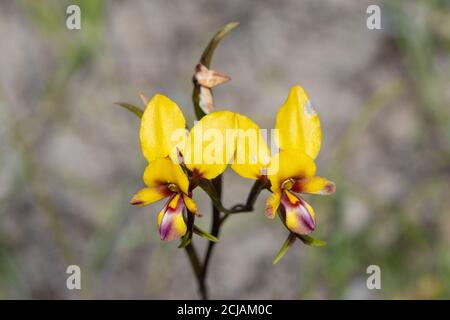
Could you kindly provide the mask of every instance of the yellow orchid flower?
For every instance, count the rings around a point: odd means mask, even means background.
[[[274,218],[280,204],[282,204],[281,217],[287,228],[294,233],[302,235],[311,233],[315,229],[316,223],[314,210],[298,193],[306,193],[327,195],[332,194],[335,190],[335,184],[327,179],[315,176],[316,167],[311,157],[297,149],[298,150],[282,150],[272,158],[271,163],[268,168],[268,178],[271,184],[271,189],[272,193],[267,200],[266,205],[266,215],[270,218]]]
[[[184,208],[187,208],[191,213],[196,214],[197,210],[196,204],[189,195],[189,182],[187,177],[180,166],[167,157],[154,159],[149,163],[144,172],[143,179],[146,187],[138,191],[132,198],[130,202],[133,205],[144,206],[168,197],[168,200],[159,214],[157,218],[160,235],[162,240],[175,240],[180,238],[187,232],[187,227],[183,217]]]
[[[309,234],[315,229],[316,223],[314,209],[297,193],[308,193],[325,195],[335,193],[335,184],[327,179],[315,176],[316,166],[314,161],[320,150],[322,136],[319,117],[314,110],[306,92],[301,86],[297,85],[292,88],[286,101],[280,108],[277,115],[275,127],[278,134],[276,139],[281,151],[273,157],[268,168],[268,178],[271,184],[272,195],[267,199],[266,208],[266,215],[270,218],[274,217],[281,202],[282,206],[281,217],[287,228],[291,231],[298,234]]]
[[[281,217],[288,229],[297,234],[309,234],[315,229],[315,214],[313,208],[297,193],[330,194],[335,191],[335,184],[324,178],[314,176],[316,169],[314,161],[319,152],[321,144],[321,131],[319,117],[314,110],[307,94],[303,88],[297,85],[292,88],[287,99],[278,112],[275,125],[275,140],[281,150],[270,159],[270,165],[265,165],[267,158],[260,158],[258,162],[251,167],[247,162],[235,171],[243,177],[264,180],[265,176],[254,174],[266,170],[266,176],[270,182],[272,194],[267,200],[266,207],[266,215],[270,218],[274,218],[279,207],[282,203]],[[248,174],[249,170],[253,174]]]

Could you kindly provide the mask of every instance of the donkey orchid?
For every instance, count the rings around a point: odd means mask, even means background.
[[[141,97],[146,105],[145,110],[128,103],[120,102],[116,104],[130,111],[141,119],[140,138],[142,152],[148,163],[143,176],[145,187],[138,191],[130,201],[132,205],[145,206],[165,198],[166,202],[156,218],[161,240],[181,240],[179,247],[185,249],[196,278],[202,298],[207,299],[206,276],[211,254],[223,223],[231,216],[237,213],[253,211],[254,205],[262,190],[267,189],[272,192],[266,202],[266,215],[273,219],[278,213],[289,234],[273,263],[278,262],[293,242],[298,238],[305,244],[321,247],[325,242],[306,236],[316,228],[315,210],[301,197],[302,193],[321,194],[332,194],[335,190],[335,184],[325,178],[315,176],[316,168],[314,161],[319,152],[321,144],[320,120],[303,88],[297,85],[292,88],[286,101],[279,109],[276,120],[274,141],[280,149],[271,154],[259,126],[249,118],[241,114],[229,111],[216,111],[212,89],[231,80],[226,74],[210,69],[212,57],[219,43],[238,23],[232,21],[219,30],[210,41],[201,56],[192,79],[194,87],[192,95],[195,113],[198,120],[189,131],[183,113],[176,103],[164,95],[156,94],[148,103],[145,97]],[[222,204],[223,179],[222,174],[229,164],[236,173],[245,178],[256,180],[249,192],[245,203],[239,203],[227,208]],[[195,223],[196,216],[200,216],[191,195],[196,186],[202,188],[210,198],[213,204],[211,229],[210,233],[199,228]],[[197,252],[192,237],[194,233],[209,240],[203,260]]]
[[[193,214],[197,214],[197,208],[195,203],[189,195],[189,182],[187,177],[180,166],[172,162],[169,157],[155,159],[149,163],[144,172],[143,179],[146,187],[137,192],[130,201],[130,204],[144,206],[167,197],[168,200],[158,215],[158,226],[160,234],[162,240],[175,240],[180,238],[187,232],[187,227],[183,217],[183,212],[186,207]]]
[[[266,180],[270,181],[270,188],[272,195],[267,199],[266,208],[266,215],[270,218],[274,218],[279,207],[282,203],[281,218],[289,230],[297,234],[309,234],[315,229],[316,223],[314,210],[298,193],[329,194],[335,192],[335,184],[325,178],[315,176],[316,168],[314,161],[319,152],[321,143],[321,133],[319,117],[314,110],[306,92],[301,86],[294,86],[291,90],[287,99],[278,112],[275,125],[276,141],[280,149],[279,153],[275,154],[266,166],[267,158],[259,157],[257,162],[252,167],[251,173],[248,172],[248,165],[234,168],[237,173],[244,177],[253,179]]]
[[[176,103],[164,95],[156,94],[149,102],[142,116],[140,134],[141,147],[144,156],[149,162],[162,157],[168,157],[175,163],[181,162],[198,178],[212,179],[223,173],[229,163],[232,162],[233,169],[242,171],[242,175],[255,175],[252,171],[257,170],[249,157],[255,158],[257,153],[268,154],[267,148],[259,131],[259,127],[249,118],[241,114],[229,111],[218,111],[208,114],[198,121],[188,133],[186,129],[186,122],[182,112]],[[250,148],[247,139],[256,139],[258,148]],[[266,155],[265,165],[270,161]],[[236,151],[241,148],[244,152]]]
[[[165,198],[169,198],[158,216],[158,226],[160,234],[162,240],[173,240],[181,238],[187,232],[187,227],[183,217],[183,211],[186,206],[191,213],[197,214],[196,205],[189,195],[189,180],[182,168],[176,163],[179,149],[183,147],[185,142],[185,119],[181,110],[175,102],[163,95],[157,93],[149,102],[142,115],[140,133],[141,148],[144,156],[149,162],[144,172],[143,179],[146,186],[135,194],[129,203],[135,205],[144,206]]]
[[[314,162],[311,158],[300,150],[281,150],[278,154],[273,157],[268,169],[268,178],[271,183],[271,187],[272,195],[268,198],[266,206],[266,215],[270,218],[274,218],[280,203],[284,206],[281,211],[281,217],[287,228],[294,233],[302,235],[311,233],[315,229],[316,223],[314,209],[297,193],[328,194],[334,193],[335,187],[334,183],[325,178],[314,176],[316,169]],[[271,165],[276,162],[277,170],[272,170]]]
[[[281,202],[282,206],[281,217],[287,228],[297,234],[308,234],[315,230],[316,222],[314,209],[297,193],[307,193],[328,195],[335,192],[335,184],[327,179],[315,176],[316,168],[314,161],[319,152],[321,143],[321,131],[319,118],[313,107],[305,90],[300,86],[293,86],[286,101],[281,107],[277,115],[275,127],[278,133],[278,144],[280,148],[280,152],[272,158],[271,163],[268,168],[268,178],[271,183],[272,194],[268,199],[266,205],[266,215],[270,218],[274,217]]]

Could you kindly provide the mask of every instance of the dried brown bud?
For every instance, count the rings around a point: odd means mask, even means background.
[[[194,81],[195,81],[201,86],[208,88],[212,88],[219,85],[231,80],[232,79],[228,76],[222,73],[212,70],[209,69],[205,66],[201,64],[197,64],[194,76]]]
[[[214,111],[214,102],[212,93],[211,89],[210,89],[206,87],[200,86],[199,103],[199,104],[201,108],[205,114],[208,114]]]

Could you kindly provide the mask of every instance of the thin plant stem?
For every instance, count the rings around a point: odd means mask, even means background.
[[[220,175],[212,180],[212,186],[215,192],[215,201],[212,197],[213,203],[212,208],[213,214],[210,234],[217,238],[219,234],[221,225],[223,223],[223,219],[221,216],[221,210],[224,206],[218,207],[215,202],[216,201],[221,204],[222,188],[222,175]],[[231,22],[222,27],[212,38],[203,52],[199,62],[209,69],[209,67],[215,50],[221,41],[230,31],[236,27],[239,23],[235,22]],[[198,276],[199,285],[203,300],[208,299],[208,295],[206,282],[206,278],[209,262],[214,248],[215,242],[209,241],[201,271],[199,278]],[[200,105],[200,86],[196,83],[194,83],[194,88],[192,97],[193,99],[194,109],[198,120],[200,120],[205,114]],[[195,271],[195,267],[192,259],[191,264]]]
[[[225,214],[221,219],[221,223],[223,223],[229,216],[234,214],[246,212],[250,212],[254,210],[254,205],[259,195],[262,190],[268,187],[266,182],[261,180],[256,180],[252,187],[248,196],[245,204],[239,204],[232,207],[229,213],[225,213]]]
[[[208,298],[208,289],[206,280],[207,278],[207,273],[212,254],[215,247],[215,242],[210,241],[208,245],[203,263],[200,267],[200,278],[197,274],[196,268],[199,266],[195,265],[199,262],[190,256],[191,263],[195,273],[196,273],[198,283],[202,299],[207,300]],[[266,186],[266,185],[263,181],[257,180],[252,187],[248,196],[245,204],[240,204],[233,206],[231,210],[233,213],[253,211],[254,204],[260,193]],[[231,216],[231,213],[226,213],[222,217],[219,209],[213,202],[213,216],[210,233],[215,237],[219,236],[221,228],[227,217]],[[222,191],[222,177],[220,176],[212,180],[216,192],[219,199],[221,199]],[[194,255],[192,251],[190,255]]]
[[[205,288],[205,300],[208,299],[208,289],[206,283],[206,279],[209,263],[215,246],[215,242],[209,241],[207,249],[202,267],[201,278],[200,286]],[[220,212],[213,203],[212,207],[213,213],[211,229],[211,234],[216,237],[218,237],[220,232],[221,224],[221,217]],[[221,200],[222,192],[222,175],[219,176],[212,180],[213,185],[217,193],[219,200]]]
[[[198,285],[200,294],[202,299],[205,300],[208,298],[207,293],[207,289],[203,280],[202,282],[202,267],[196,250],[192,242],[185,246],[185,250],[187,254],[192,268],[196,277],[196,278]]]

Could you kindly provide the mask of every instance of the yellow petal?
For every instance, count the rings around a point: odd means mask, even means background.
[[[293,232],[302,235],[311,233],[316,228],[315,214],[313,208],[300,197],[297,198],[297,202],[293,204],[291,199],[288,198],[288,193],[284,192],[281,198],[281,202],[284,208],[285,212],[285,223],[288,229]],[[295,195],[291,194],[292,196],[296,197]]]
[[[141,147],[145,158],[150,162],[157,158],[169,156],[175,161],[177,161],[177,156],[176,147],[182,149],[185,144],[186,135],[185,126],[185,119],[180,109],[176,103],[163,95],[156,94],[149,102],[142,116],[140,132]]]
[[[131,204],[134,205],[144,206],[150,204],[170,195],[170,190],[165,186],[155,186],[157,187],[152,187],[144,188],[140,190],[134,195],[130,201]]]
[[[267,165],[270,160],[268,148],[258,126],[249,118],[240,114],[228,111],[220,111],[208,114],[196,123],[189,134],[188,141],[183,154],[185,163],[190,170],[198,172],[203,178],[210,179],[214,178],[223,172],[228,164],[233,159],[232,167],[239,174],[248,178],[257,179],[261,174],[262,168]]]
[[[258,125],[249,118],[243,115],[237,114],[236,117],[237,122],[236,127],[237,127],[236,148],[231,168],[242,177],[253,179],[259,179],[263,173],[263,169],[266,168],[270,161],[270,152],[265,140]]]
[[[335,183],[325,178],[316,176],[309,178],[296,180],[296,181],[291,190],[298,193],[307,193],[325,195],[329,195],[335,192],[336,186],[335,188]]]
[[[289,191],[285,190],[286,191],[283,191],[290,203],[290,204],[295,205],[299,202],[299,198],[295,195]]]
[[[145,184],[149,187],[154,187],[163,185],[174,184],[184,193],[188,193],[189,182],[187,177],[181,167],[177,164],[172,162],[171,158],[165,157],[167,158],[159,158],[154,160],[149,163],[144,172],[143,180]]]
[[[267,198],[266,205],[266,210],[265,212],[267,217],[271,219],[273,219],[275,216],[277,211],[280,204],[281,196],[281,192],[274,192]]]
[[[188,141],[183,154],[186,165],[190,170],[195,171],[204,178],[209,179],[213,179],[225,170],[234,152],[236,140],[234,131],[236,120],[236,114],[229,111],[220,111],[211,113],[205,116],[193,126],[189,134]]]
[[[186,206],[190,213],[197,214],[198,212],[196,204],[193,200],[193,199],[188,196],[185,194],[183,194],[183,200]]]
[[[277,115],[275,127],[278,131],[278,143],[280,148],[285,150],[292,149],[298,149],[302,150],[313,159],[317,158],[321,144],[321,130],[319,117],[314,110],[306,92],[301,86],[297,85],[292,88],[286,101],[280,108]]]
[[[280,189],[283,182],[289,179],[302,179],[314,176],[316,169],[314,161],[300,150],[280,150],[280,152],[273,156],[267,170],[267,175],[271,183],[271,190],[274,191]]]
[[[176,193],[168,203],[168,208],[175,209],[176,209],[177,206],[180,199],[180,195],[178,192],[177,195]]]
[[[158,216],[158,224],[161,240],[176,240],[181,238],[187,231],[187,227],[185,222],[183,216],[184,203],[182,199],[179,195],[175,195],[168,203],[160,212]],[[175,205],[171,202],[176,199]]]

